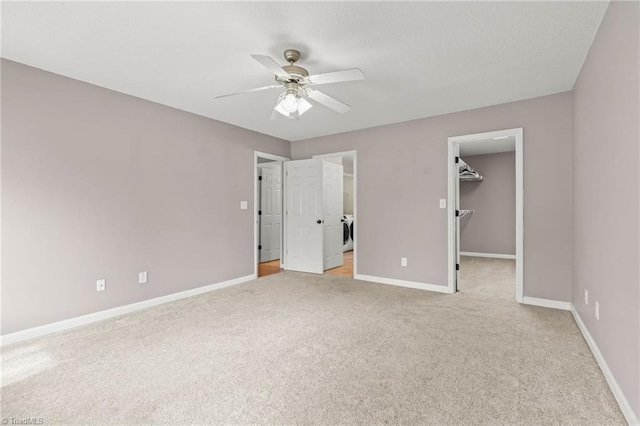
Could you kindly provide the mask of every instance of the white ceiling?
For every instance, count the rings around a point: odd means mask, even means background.
[[[475,141],[467,142],[460,144],[460,150],[459,152],[461,157],[468,156],[489,154],[507,152],[515,151],[515,136],[509,136],[508,138],[502,139],[484,139]]]
[[[2,57],[284,139],[296,140],[387,124],[571,90],[607,6],[607,2],[184,2],[6,2],[2,2]],[[265,53],[283,64],[282,53],[285,48],[296,48],[303,54],[299,63],[314,74],[359,66],[366,75],[366,80],[322,86],[323,91],[353,106],[351,112],[341,115],[316,105],[298,121],[281,120],[273,122],[268,119],[280,91],[276,90],[214,100],[215,95],[272,84],[274,76],[248,55]]]

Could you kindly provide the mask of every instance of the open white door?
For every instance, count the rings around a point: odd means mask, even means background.
[[[281,163],[261,167],[260,186],[260,203],[259,216],[260,220],[259,257],[259,262],[265,262],[278,259],[280,258],[282,211],[282,180]]]
[[[285,163],[286,193],[286,263],[286,269],[296,271],[322,274],[324,269],[323,254],[323,208],[322,204],[323,186],[323,161],[318,159],[290,161]]]
[[[343,171],[343,165],[325,161],[323,163],[323,221],[324,270],[330,269],[344,265],[343,254],[343,226],[341,221],[343,214],[343,186],[344,182]]]
[[[317,159],[292,161],[285,163],[286,185],[286,269],[296,271],[316,273],[343,265],[343,255],[342,242],[343,233],[341,220],[343,213],[343,169],[341,165]]]

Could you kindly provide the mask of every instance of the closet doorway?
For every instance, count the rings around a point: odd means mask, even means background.
[[[357,151],[353,150],[312,156],[318,158],[329,161],[337,162],[343,166],[343,212],[341,221],[342,231],[342,235],[343,265],[323,271],[328,274],[355,278],[357,274],[357,236],[356,238],[357,222]]]
[[[505,130],[452,137],[448,139],[448,192],[449,292],[454,293],[461,291],[478,291],[494,297],[510,297],[522,304],[524,296],[523,260],[523,128]]]
[[[283,246],[283,196],[284,190],[283,163],[290,158],[255,151],[254,156],[254,245],[255,249],[254,256],[255,273],[257,277],[269,275],[280,272],[283,268],[283,258],[282,254]]]

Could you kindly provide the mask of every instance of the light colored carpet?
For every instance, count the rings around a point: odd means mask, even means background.
[[[285,272],[247,283],[7,347],[2,350],[2,417],[42,417],[46,423],[185,424],[254,423],[319,424],[563,424],[586,425],[624,424],[624,420],[595,361],[569,312],[519,305],[513,301],[513,261],[464,258],[462,267],[463,281],[459,295],[447,295],[370,283],[331,275],[318,276]]]

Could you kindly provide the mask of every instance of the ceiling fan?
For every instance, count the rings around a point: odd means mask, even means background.
[[[285,88],[284,92],[279,96],[271,117],[271,121],[281,116],[291,119],[297,119],[313,106],[306,98],[312,100],[339,113],[344,113],[350,110],[350,106],[314,88],[317,85],[350,81],[364,79],[364,74],[360,69],[356,68],[313,75],[309,75],[307,70],[295,64],[300,59],[300,52],[293,49],[284,50],[284,58],[290,65],[279,66],[271,57],[262,55],[250,55],[275,75],[276,84],[217,96],[215,98],[225,97],[277,88]]]

